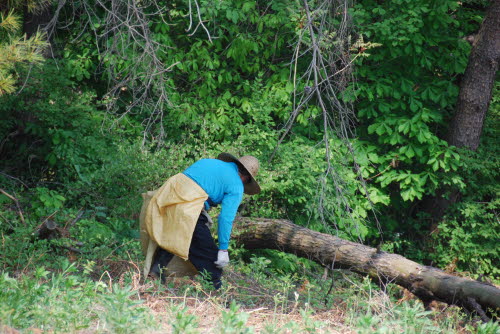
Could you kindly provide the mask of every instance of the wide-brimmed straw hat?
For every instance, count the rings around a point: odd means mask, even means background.
[[[233,162],[237,164],[239,168],[247,172],[250,177],[250,182],[244,184],[244,193],[250,195],[258,194],[262,190],[258,184],[255,179],[258,172],[259,167],[259,163],[258,159],[252,156],[244,156],[238,159],[231,154],[227,153],[220,153],[217,159],[227,162]]]

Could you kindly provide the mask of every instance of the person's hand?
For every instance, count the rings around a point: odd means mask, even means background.
[[[217,267],[217,268],[221,269],[223,268],[229,264],[229,258],[228,251],[226,250],[219,250],[218,252],[218,256],[217,261],[214,262]]]

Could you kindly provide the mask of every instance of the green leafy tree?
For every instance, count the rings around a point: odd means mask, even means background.
[[[447,117],[453,109],[458,93],[458,87],[452,79],[465,70],[469,45],[461,39],[458,30],[459,22],[448,13],[459,8],[455,1],[414,1],[398,0],[394,2],[381,4],[375,1],[367,1],[354,7],[353,16],[361,28],[359,32],[366,39],[383,45],[370,50],[370,57],[359,58],[357,72],[359,79],[356,89],[358,115],[363,125],[360,129],[361,138],[367,140],[363,148],[371,153],[367,155],[373,167],[366,167],[366,176],[384,188],[391,184],[398,186],[401,200],[412,201],[434,192],[439,183],[461,183],[451,172],[458,168],[459,155],[439,136]]]
[[[135,209],[118,203],[132,203],[140,192],[158,186],[168,173],[180,170],[196,159],[229,150],[236,154],[253,154],[262,158],[264,170],[259,176],[265,186],[262,194],[245,201],[242,214],[288,218],[326,232],[335,232],[346,238],[375,238],[382,229],[387,239],[407,238],[412,233],[428,232],[425,219],[416,219],[421,199],[434,193],[443,184],[463,185],[465,158],[442,138],[458,95],[458,81],[465,69],[470,46],[463,38],[480,26],[481,14],[466,7],[469,2],[410,0],[356,2],[351,12],[356,31],[346,30],[340,35],[334,28],[340,24],[319,2],[262,1],[238,0],[225,1],[84,0],[67,3],[60,11],[54,45],[61,47],[58,67],[47,61],[42,71],[34,70],[20,94],[3,94],[1,100],[0,153],[9,158],[2,162],[2,170],[30,184],[51,183],[40,185],[50,190],[59,186],[68,206],[76,200],[129,213]],[[355,106],[358,141],[350,131],[341,141],[326,131],[325,123],[342,124],[338,105]],[[27,76],[27,60],[15,62],[6,72],[15,81]],[[367,194],[378,210],[382,228],[369,223],[372,213]],[[16,30],[4,30],[4,36],[21,36],[19,23]],[[327,83],[335,92],[335,99],[327,97]],[[296,110],[302,95],[310,99]],[[8,45],[12,39],[2,38],[2,45]],[[366,184],[360,182],[358,165]],[[63,23],[75,25],[63,31]],[[343,61],[331,54],[341,52]],[[343,81],[331,74],[342,73]],[[358,78],[355,84],[350,81],[353,74]],[[330,5],[345,2],[329,0]],[[283,129],[291,130],[285,137]],[[278,141],[281,145],[274,155]]]

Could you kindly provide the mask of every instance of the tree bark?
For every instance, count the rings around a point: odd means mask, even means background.
[[[477,35],[474,39],[473,45],[466,70],[460,86],[460,90],[455,113],[450,124],[447,136],[447,140],[450,145],[467,148],[474,151],[478,148],[485,118],[488,110],[491,99],[500,60],[500,0],[492,0],[486,12],[485,18]],[[423,202],[424,211],[428,213],[431,218],[430,232],[434,232],[449,207],[458,201],[460,196],[459,190],[455,188],[439,190],[436,196]],[[447,190],[449,194],[445,199],[444,194]]]
[[[53,16],[51,6],[42,7],[35,11],[29,11],[26,5],[24,9],[23,31],[27,36],[28,38],[34,35],[39,31],[43,31],[43,27],[48,24]]]
[[[500,58],[500,0],[493,0],[487,10],[486,15],[474,44],[472,48],[467,67],[461,83],[456,112],[449,128],[448,140],[449,144],[459,147],[466,147],[472,150],[476,150],[479,146],[484,120],[488,110],[493,91],[496,73],[498,69]]]
[[[25,4],[24,9],[23,32],[28,38],[34,35],[38,32],[46,33],[44,39],[46,38],[48,43],[49,43],[49,47],[44,48],[42,52],[43,57],[47,59],[53,58],[52,52],[54,48],[54,41],[51,34],[47,35],[45,29],[54,16],[53,6],[46,5],[42,5],[34,11],[29,11],[27,6]]]
[[[277,220],[258,218],[239,218],[233,228],[233,234],[238,244],[242,245],[248,249],[275,249],[309,259],[329,268],[345,268],[371,277],[386,283],[395,283],[409,290],[426,303],[435,300],[461,306],[472,311],[477,311],[477,305],[486,308],[500,309],[500,289],[490,284],[448,274],[436,268],[422,265],[398,255],[385,252],[360,244],[352,242],[330,235],[317,232],[298,226],[287,220]]]

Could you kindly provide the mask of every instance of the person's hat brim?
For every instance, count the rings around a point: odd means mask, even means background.
[[[239,168],[243,169],[250,177],[252,179],[246,184],[244,184],[244,193],[250,195],[254,195],[260,193],[261,189],[259,185],[256,181],[254,177],[244,165],[240,162],[238,158],[231,154],[226,152],[225,152],[218,155],[217,159],[220,160],[227,162],[233,162],[237,164]]]

